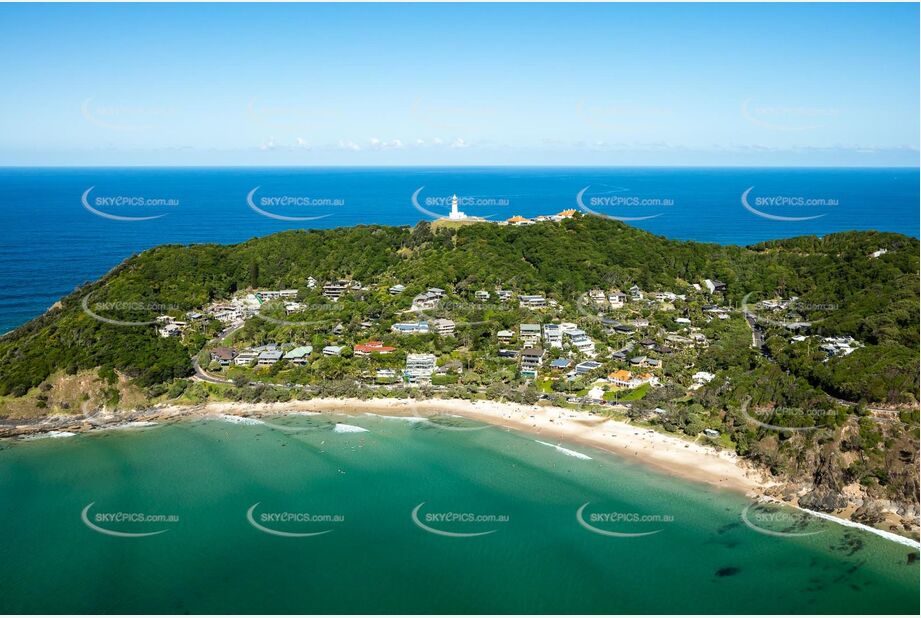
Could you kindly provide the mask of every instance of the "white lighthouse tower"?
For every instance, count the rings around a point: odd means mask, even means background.
[[[449,220],[460,220],[468,218],[465,213],[458,210],[458,199],[455,193],[452,197],[452,202],[451,211],[449,215]]]

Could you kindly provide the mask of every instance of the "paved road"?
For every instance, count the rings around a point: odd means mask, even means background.
[[[192,379],[218,384],[233,384],[233,381],[216,377],[208,373],[201,368],[197,355],[191,358],[195,375]],[[245,324],[238,324],[229,327],[220,332],[210,343],[219,343],[224,339],[242,328]]]

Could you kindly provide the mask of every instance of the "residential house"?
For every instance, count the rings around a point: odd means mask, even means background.
[[[374,353],[385,355],[390,353],[396,350],[396,347],[386,346],[380,341],[371,341],[363,343],[356,344],[353,349],[355,356],[368,356]]]
[[[350,289],[350,284],[348,281],[340,280],[335,282],[331,282],[324,285],[322,295],[327,298],[335,302]]]
[[[496,335],[499,342],[503,343],[507,343],[513,339],[514,335],[513,331],[507,330],[499,330]]]
[[[562,331],[559,325],[550,323],[550,324],[543,324],[543,335],[544,345],[550,348],[563,348],[563,338]]]
[[[519,303],[520,307],[532,309],[545,307],[547,304],[546,298],[541,295],[519,295]]]
[[[566,369],[571,366],[572,362],[571,360],[564,358],[553,359],[550,363],[550,368],[554,370],[562,370]]]
[[[633,285],[629,290],[631,300],[636,301],[642,300],[644,297],[644,293],[637,285]]]
[[[490,292],[485,290],[479,290],[475,292],[475,299],[478,301],[488,301],[490,298]]]
[[[237,353],[234,349],[226,347],[217,347],[211,350],[210,355],[211,360],[219,362],[223,366],[231,365],[231,363],[237,355]]]
[[[626,370],[618,370],[608,376],[608,380],[615,386],[625,388],[636,388],[647,382],[651,383],[655,383],[655,377],[651,374],[646,373],[638,375]]]
[[[407,286],[400,284],[396,284],[392,286],[388,290],[390,295],[397,295],[402,294],[405,290]]]
[[[299,365],[306,365],[313,350],[312,345],[305,345],[296,347],[286,352],[283,357],[286,361]]]
[[[618,309],[623,307],[627,300],[627,295],[624,293],[619,291],[615,291],[608,294],[608,301],[612,309]]]
[[[498,358],[517,358],[518,354],[517,350],[506,349],[501,347],[498,351]]]
[[[692,380],[696,383],[703,384],[708,383],[715,378],[715,374],[709,372],[703,371],[699,371],[692,375]]]
[[[704,279],[704,286],[711,295],[718,292],[726,292],[726,284],[718,280]]]
[[[406,360],[404,375],[410,384],[426,383],[431,381],[431,377],[435,369],[436,361],[435,355],[431,354],[408,354]]]
[[[391,331],[401,334],[429,334],[429,326],[427,322],[421,321],[423,322],[409,323],[396,323],[391,326]]]
[[[515,215],[507,220],[505,223],[509,225],[517,226],[530,225],[535,222],[519,215]]]
[[[268,349],[259,353],[257,365],[261,366],[267,366],[272,365],[282,359],[283,353],[281,350],[276,348],[277,349]]]
[[[415,296],[412,301],[412,305],[411,309],[414,311],[420,311],[435,308],[439,303],[442,297],[429,291],[426,291]]]
[[[521,367],[520,372],[523,377],[535,378],[543,362],[544,356],[544,351],[540,348],[529,347],[522,350],[520,355],[521,357]]]
[[[250,366],[253,362],[258,360],[260,353],[255,351],[244,351],[236,356],[233,361],[235,365],[240,366]]]
[[[606,295],[602,290],[598,289],[593,289],[588,292],[588,298],[590,302],[597,304],[603,304],[606,300]]]
[[[578,375],[582,375],[588,373],[597,369],[601,367],[602,363],[593,360],[589,360],[580,363],[575,366],[575,370]]]
[[[513,296],[513,291],[500,289],[496,291],[497,297],[501,302],[505,302],[511,300]]]
[[[527,347],[535,347],[540,344],[541,338],[541,324],[521,324],[519,328],[519,337],[523,345]]]
[[[328,345],[323,348],[322,353],[325,356],[332,357],[336,357],[340,356],[345,348],[344,346],[334,345]]]
[[[455,322],[449,319],[437,319],[433,321],[433,326],[436,333],[443,336],[449,336],[454,334],[456,325]]]
[[[262,302],[281,299],[292,299],[297,297],[298,291],[297,289],[286,289],[282,290],[264,290],[253,292]]]

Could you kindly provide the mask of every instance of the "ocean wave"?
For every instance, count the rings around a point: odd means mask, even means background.
[[[60,431],[55,430],[47,432],[41,433],[25,437],[24,440],[34,440],[48,438],[63,438],[72,437],[76,435],[76,433],[67,431]]]
[[[337,433],[356,433],[367,432],[368,430],[364,428],[356,426],[346,424],[342,423],[336,423],[333,430]]]
[[[414,416],[383,415],[367,412],[363,415],[370,416],[385,419],[398,420],[415,423],[426,422],[430,422],[426,417]]]
[[[217,418],[222,421],[234,424],[249,425],[261,425],[265,424],[264,421],[258,419],[238,416],[225,414],[220,414]]]
[[[544,442],[539,440],[535,440],[537,443],[555,448],[558,451],[568,456],[573,457],[584,460],[591,460],[591,457],[583,453],[565,448],[551,443]]]
[[[155,426],[159,423],[152,421],[132,421],[112,426],[100,428],[100,430],[116,430],[127,429],[142,428]]]
[[[859,529],[874,534],[891,541],[917,549],[921,549],[921,544],[915,540],[894,533],[878,529],[868,525],[834,516],[826,513],[815,511],[802,507],[796,507],[801,510],[817,518],[830,521],[846,527]]]

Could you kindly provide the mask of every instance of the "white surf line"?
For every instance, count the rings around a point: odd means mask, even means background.
[[[857,528],[884,538],[891,541],[917,549],[921,549],[921,543],[917,542],[910,538],[886,531],[864,524],[841,518],[825,513],[815,511],[801,507],[796,508],[818,518],[834,522],[846,527]]]
[[[538,440],[535,440],[537,443],[555,448],[558,451],[566,455],[580,459],[587,460],[591,460],[591,457],[583,453],[565,448],[561,446],[554,444]]]
[[[368,430],[364,428],[352,425],[341,423],[336,423],[334,427],[334,432],[339,433],[357,433],[368,432]]]
[[[886,531],[864,524],[856,522],[826,513],[815,511],[796,505],[791,504],[771,498],[763,497],[759,502],[783,506],[788,506],[811,515],[817,518],[833,522],[846,527],[857,528],[886,539],[903,545],[917,549],[921,549],[921,543],[917,542],[910,538]]]
[[[234,424],[249,425],[263,425],[266,423],[259,419],[249,417],[245,417],[227,414],[219,414],[217,417],[218,420]]]

